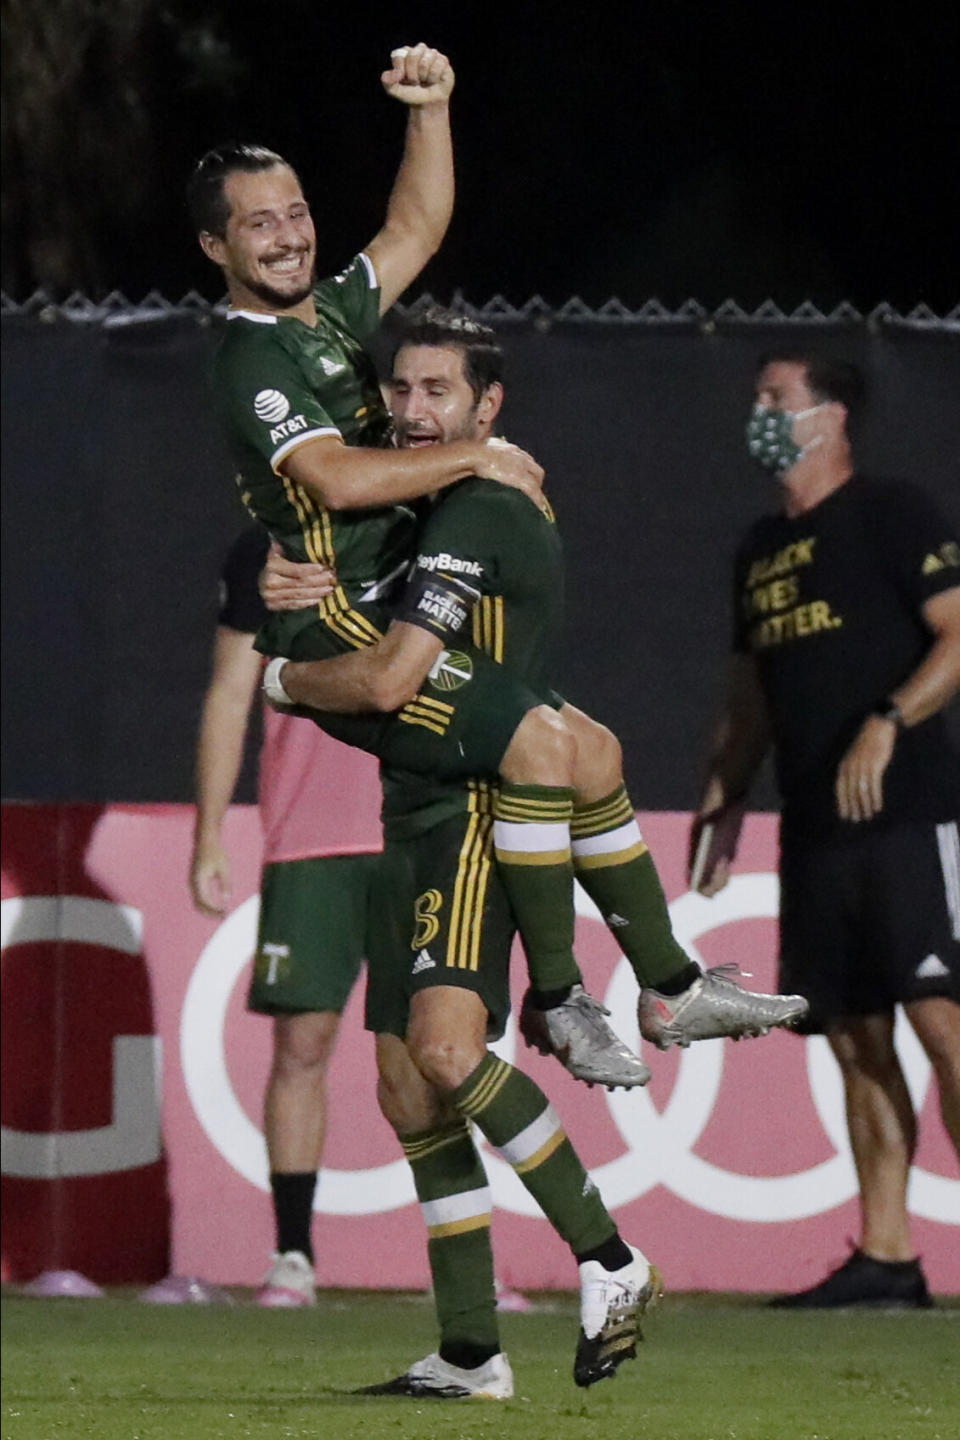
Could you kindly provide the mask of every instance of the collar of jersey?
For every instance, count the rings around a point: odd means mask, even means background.
[[[228,321],[240,318],[244,318],[256,323],[271,324],[277,324],[280,317],[259,312],[254,312],[243,309],[238,309],[228,308],[226,317]]]

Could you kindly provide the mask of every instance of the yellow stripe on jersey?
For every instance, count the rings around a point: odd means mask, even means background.
[[[327,627],[355,649],[365,648],[374,644],[382,637],[382,632],[365,616],[351,607],[345,592],[338,586],[334,594],[320,602],[319,607],[320,616]]]
[[[280,475],[289,502],[296,512],[308,560],[336,569],[336,557],[331,516],[326,507],[317,504],[305,489],[286,476]],[[360,612],[352,608],[346,591],[338,584],[333,592],[318,603],[317,612],[329,629],[352,648],[357,649],[374,644],[382,638],[383,632]]]
[[[489,655],[498,663],[502,663],[504,656],[504,638],[505,632],[504,601],[502,596],[483,595],[475,607],[473,613],[473,638],[475,645]]]
[[[492,867],[492,817],[473,814],[469,818],[465,838],[461,847],[451,907],[446,959],[446,966],[474,971],[478,970],[482,932],[482,918]]]
[[[310,560],[334,568],[336,559],[328,513],[322,506],[318,507],[307,491],[294,481],[285,476],[281,476],[287,499],[296,511],[306,552]]]

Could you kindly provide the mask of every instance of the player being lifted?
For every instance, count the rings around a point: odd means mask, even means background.
[[[231,146],[210,152],[198,163],[188,190],[192,214],[204,250],[224,271],[232,306],[216,366],[216,388],[247,503],[293,559],[318,561],[336,570],[337,589],[315,607],[276,615],[258,641],[268,653],[296,661],[342,657],[381,642],[395,607],[402,617],[385,643],[397,645],[396,632],[419,631],[441,578],[447,615],[442,635],[432,634],[435,659],[451,642],[469,661],[470,682],[451,689],[458,677],[445,661],[427,667],[414,697],[402,706],[382,685],[366,715],[324,713],[320,721],[327,731],[376,754],[391,771],[456,781],[500,779],[492,794],[498,863],[526,948],[533,986],[524,1027],[583,1080],[625,1085],[643,1084],[649,1073],[606,1026],[600,1007],[584,992],[573,951],[571,817],[579,872],[605,916],[618,915],[616,934],[643,986],[641,1029],[660,1047],[718,1035],[755,1034],[796,1019],[804,1004],[796,997],[753,996],[714,972],[701,973],[673,940],[654,866],[642,843],[620,778],[606,793],[591,789],[583,771],[600,776],[619,749],[609,732],[533,688],[462,637],[473,595],[460,574],[407,580],[422,500],[474,474],[519,488],[542,505],[540,468],[524,452],[482,436],[389,448],[390,423],[364,342],[439,245],[450,217],[454,187],[447,101],[454,81],[446,57],[419,45],[396,55],[382,82],[389,93],[409,106],[406,145],[382,230],[341,276],[314,286],[314,226],[296,174],[279,156],[258,147]],[[302,673],[270,666],[273,697],[317,701]]]

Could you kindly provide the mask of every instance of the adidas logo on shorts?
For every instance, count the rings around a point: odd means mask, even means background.
[[[919,964],[915,972],[916,978],[922,979],[948,977],[950,973],[947,967],[936,954],[931,953]]]
[[[424,949],[420,951],[414,964],[411,973],[415,975],[431,968],[435,968],[436,962],[429,955],[428,950]]]

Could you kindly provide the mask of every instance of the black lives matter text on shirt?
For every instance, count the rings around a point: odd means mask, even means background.
[[[753,524],[738,552],[735,569],[735,649],[755,656],[772,720],[777,773],[786,823],[811,834],[839,828],[833,789],[838,765],[868,714],[916,669],[934,640],[923,616],[923,605],[933,595],[960,582],[960,547],[946,519],[922,491],[905,483],[855,476],[813,509],[800,516],[770,515]],[[884,786],[885,804],[880,824],[901,819],[948,820],[960,815],[960,758],[951,743],[941,714],[900,734]]]

